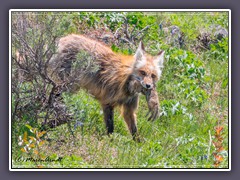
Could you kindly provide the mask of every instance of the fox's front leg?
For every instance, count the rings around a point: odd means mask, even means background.
[[[113,122],[114,118],[114,107],[110,105],[102,105],[104,115],[104,119],[107,130],[107,134],[112,134],[114,130],[114,122],[113,124],[114,120]]]
[[[157,91],[155,86],[153,89],[147,91],[145,95],[146,95],[146,99],[148,104],[149,112],[147,115],[147,117],[150,113],[150,118],[149,116],[148,120],[152,120],[152,121],[156,120],[159,116],[160,112],[159,107],[159,101],[158,95]]]
[[[137,131],[137,127],[136,114],[135,112],[137,108],[138,104],[138,96],[135,97],[131,100],[124,104],[123,105],[123,112],[122,112],[124,119],[127,124],[128,128],[130,132],[133,137],[134,140],[139,141],[139,137]]]

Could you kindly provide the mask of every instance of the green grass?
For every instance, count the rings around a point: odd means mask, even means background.
[[[211,154],[214,150],[213,146],[210,147],[211,151],[208,155],[209,141],[209,132],[214,136],[214,128],[217,123],[217,119],[211,116],[211,112],[203,115],[201,111],[195,112],[194,108],[188,111],[192,112],[194,117],[192,120],[184,115],[174,115],[167,117],[163,117],[154,122],[148,122],[145,117],[146,111],[145,99],[142,96],[137,115],[139,132],[143,142],[137,143],[132,140],[124,121],[117,110],[115,114],[115,133],[109,137],[105,135],[105,127],[102,118],[102,113],[97,102],[82,91],[78,94],[72,96],[69,100],[76,102],[76,99],[82,99],[81,103],[88,102],[84,110],[89,112],[88,118],[85,119],[83,128],[78,127],[74,130],[74,122],[71,123],[72,129],[74,133],[75,137],[73,137],[70,130],[67,125],[61,126],[47,133],[48,141],[41,151],[47,156],[51,157],[54,153],[58,157],[65,158],[60,162],[57,161],[51,164],[47,163],[39,163],[45,167],[51,167],[62,168],[67,167],[80,168],[84,167],[101,168],[142,168],[146,167],[151,168],[212,168],[214,159]],[[220,166],[227,167],[227,158]],[[24,167],[28,167],[28,163],[23,163]],[[30,163],[30,168],[34,165]],[[14,166],[18,167],[17,162]],[[225,127],[227,131],[227,123]],[[206,156],[210,157],[208,160]]]
[[[196,13],[192,16],[186,13],[161,13],[158,17],[159,23],[164,19],[166,24],[179,26],[186,35],[188,45],[184,50],[166,45],[162,46],[166,51],[166,57],[165,65],[161,79],[157,85],[161,108],[163,115],[154,122],[149,122],[145,117],[147,110],[147,106],[145,97],[141,96],[137,115],[137,125],[141,139],[140,143],[133,141],[131,136],[120,113],[119,109],[115,109],[114,122],[115,129],[113,135],[107,136],[105,126],[103,120],[103,113],[98,102],[82,90],[76,94],[64,94],[64,98],[68,106],[74,115],[74,119],[69,126],[66,124],[58,127],[47,132],[45,138],[48,141],[38,150],[52,161],[35,162],[29,161],[28,162],[14,160],[21,155],[24,158],[31,157],[27,154],[21,152],[17,143],[17,139],[19,135],[23,134],[24,130],[19,128],[25,125],[13,124],[14,127],[12,152],[13,156],[13,168],[23,167],[27,168],[31,167],[58,168],[215,168],[214,164],[216,160],[213,154],[217,153],[223,157],[223,159],[217,168],[228,168],[228,74],[228,51],[225,50],[229,47],[226,39],[222,41],[215,47],[207,51],[204,50],[196,54],[192,52],[191,44],[195,44],[197,34],[202,30],[208,29],[213,24],[219,24],[226,28],[228,26],[226,13],[221,13],[217,12],[210,15],[202,13]],[[223,150],[218,152],[212,143],[217,141],[215,135],[217,126],[222,126],[223,130],[221,133]],[[76,126],[77,122],[83,124]]]

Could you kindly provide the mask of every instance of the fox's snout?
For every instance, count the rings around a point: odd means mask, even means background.
[[[146,88],[148,89],[152,89],[152,85],[150,84],[146,84]]]
[[[144,83],[144,82],[143,80],[141,84],[144,88],[148,89],[152,89],[153,87],[153,85],[148,83]]]

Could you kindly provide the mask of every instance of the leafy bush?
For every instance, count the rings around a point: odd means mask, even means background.
[[[210,58],[216,59],[218,61],[227,61],[228,59],[228,51],[229,53],[228,46],[228,38],[223,38],[223,39],[219,41],[215,44],[211,44],[211,47],[209,52],[206,53],[209,54]]]

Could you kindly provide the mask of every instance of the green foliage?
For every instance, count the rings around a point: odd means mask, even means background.
[[[113,31],[120,27],[124,22],[124,18],[126,13],[122,12],[105,12],[107,13],[103,13],[99,16],[102,18],[105,18],[104,22],[107,26],[108,24],[109,29]]]
[[[173,48],[174,49],[169,49],[166,54],[167,54],[168,64],[170,68],[166,70],[168,71],[168,73],[166,78],[169,79],[173,79],[175,83],[172,87],[177,93],[177,98],[183,99],[183,101],[187,100],[188,101],[184,103],[191,103],[189,104],[200,106],[207,98],[207,94],[203,88],[202,87],[205,83],[204,79],[205,77],[205,69],[203,66],[203,62],[197,58],[196,57],[192,52],[184,50]],[[169,73],[170,69],[172,71]]]
[[[185,77],[189,79],[199,80],[199,81],[203,78],[205,73],[205,69],[203,67],[203,62],[196,58],[196,56],[192,52],[176,49],[172,49],[170,50],[169,50],[168,54],[170,54],[168,63],[171,65],[174,65],[174,69],[178,69],[178,71],[176,74],[177,76],[182,77],[184,76]]]
[[[229,53],[228,46],[228,38],[223,38],[222,40],[218,41],[219,42],[215,44],[211,44],[211,48],[209,52],[207,53],[210,57],[211,58],[215,59],[219,61],[227,61],[228,59],[228,51]]]

